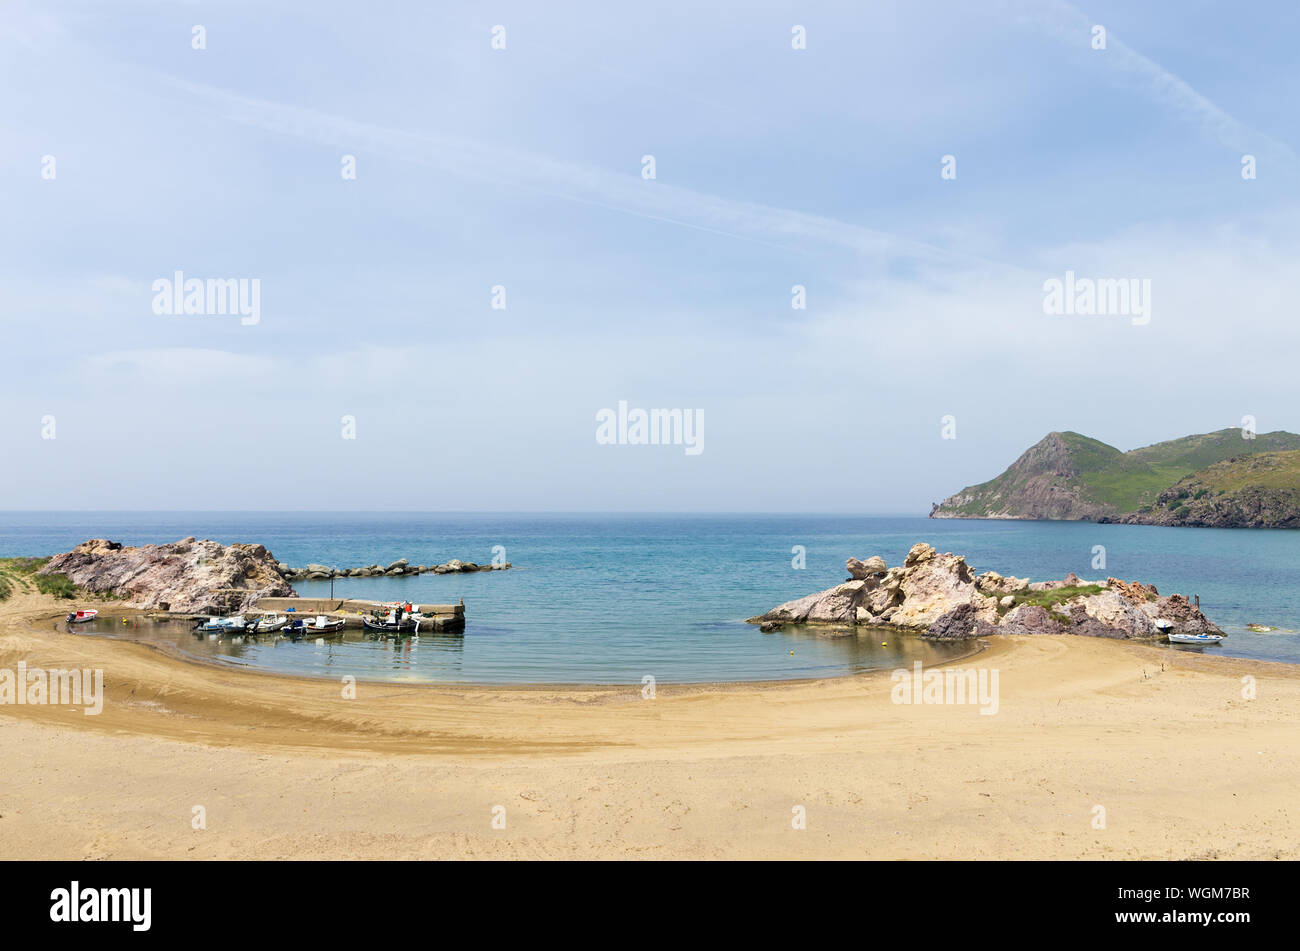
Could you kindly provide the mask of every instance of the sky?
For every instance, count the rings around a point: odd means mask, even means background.
[[[1300,343],[1299,66],[1293,51],[1300,10],[1293,2],[1068,2],[1064,0],[594,3],[62,2],[0,1],[0,457],[0,509],[927,512],[931,503],[998,473],[1050,430],[1076,430],[1123,449],[1254,420],[1259,431],[1300,430],[1294,353]],[[186,279],[258,282],[257,315],[159,313],[157,284],[180,271]],[[678,410],[696,420],[697,446],[598,441],[597,415],[619,407]],[[1046,313],[1044,286],[1067,275],[1145,287],[1146,313]]]

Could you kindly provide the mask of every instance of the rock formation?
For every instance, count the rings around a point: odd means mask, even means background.
[[[1085,581],[1072,573],[1062,580],[1036,582],[987,572],[975,576],[963,556],[938,552],[929,544],[919,543],[910,550],[902,566],[886,570],[884,560],[877,556],[863,562],[851,557],[846,564],[852,579],[827,590],[783,604],[751,620],[766,632],[790,623],[885,625],[911,630],[939,640],[963,639],[1000,633],[1021,634],[1073,634],[1118,638],[1144,638],[1161,636],[1154,623],[1158,619],[1168,621],[1176,633],[1223,633],[1182,595],[1160,596],[1154,586],[1112,578],[1101,581]]]
[[[884,574],[887,569],[886,562],[879,556],[873,556],[864,562],[854,558],[850,558],[845,562],[851,580],[860,580]]]
[[[54,556],[40,574],[63,574],[82,589],[114,597],[139,608],[167,610],[185,614],[223,614],[239,612],[251,607],[259,597],[296,595],[281,575],[275,558],[261,544],[224,544],[190,537],[170,544],[129,547],[103,539],[92,539],[63,554]]]
[[[408,576],[429,573],[440,574],[500,570],[510,569],[512,565],[508,562],[481,565],[454,559],[439,565],[411,565],[408,559],[401,558],[385,566],[377,564],[367,566],[341,569],[314,563],[308,564],[300,569],[294,569],[283,563],[276,565],[280,575],[290,582],[306,580],[328,580],[332,578],[396,576]]]

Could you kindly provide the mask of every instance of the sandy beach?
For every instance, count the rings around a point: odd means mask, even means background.
[[[341,683],[289,678],[196,664],[140,644],[61,632],[66,603],[22,593],[0,606],[0,668],[103,668],[106,699],[98,717],[67,706],[0,706],[0,854],[20,859],[743,858],[1293,859],[1300,856],[1300,822],[1289,808],[1300,783],[1300,670],[1290,665],[1201,656],[1147,645],[1067,636],[999,637],[955,666],[999,671],[999,710],[982,716],[979,706],[894,704],[889,672],[813,682],[676,687],[660,684],[655,699],[642,699],[640,684],[614,688],[412,687],[361,682],[347,700]],[[1243,698],[1243,676],[1255,678],[1256,699]],[[196,805],[207,828],[193,828]],[[801,806],[807,827],[793,828]]]

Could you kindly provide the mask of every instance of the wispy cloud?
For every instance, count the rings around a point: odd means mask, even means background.
[[[647,181],[634,174],[618,174],[598,167],[463,138],[428,135],[371,124],[302,107],[245,96],[205,84],[164,75],[164,81],[200,100],[229,120],[355,153],[370,152],[436,168],[462,178],[507,186],[651,220],[794,251],[810,252],[829,245],[870,257],[938,263],[960,261],[982,266],[1008,266],[903,236],[827,217],[709,194],[656,180]]]
[[[1196,125],[1221,144],[1239,152],[1281,155],[1295,161],[1297,155],[1289,145],[1251,127],[1229,113],[1197,90],[1183,78],[1141,53],[1120,39],[1108,28],[1104,62],[1146,89],[1155,99],[1171,108],[1184,119]],[[1055,33],[1064,41],[1076,46],[1086,45],[1089,41],[1091,28],[1100,23],[1066,0],[1050,0],[1045,4],[1040,0],[1014,0],[1014,6],[1022,16]]]

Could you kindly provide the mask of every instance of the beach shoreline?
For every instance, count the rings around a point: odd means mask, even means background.
[[[470,688],[475,689],[529,692],[559,690],[567,692],[641,690],[641,684],[630,682],[505,682],[460,680],[407,682],[358,676],[356,683],[391,686],[406,689]],[[281,672],[260,667],[229,664],[208,656],[189,653],[168,642],[100,632],[72,631],[72,635],[141,646],[182,662],[254,675],[295,681],[337,683],[337,678],[298,672]],[[848,671],[828,676],[793,677],[763,680],[680,681],[656,680],[657,689],[672,688],[676,690],[698,689],[724,691],[730,688],[763,687],[839,680],[853,677],[878,676],[889,671],[884,668]],[[989,646],[984,640],[971,639],[964,653],[950,655],[926,668],[948,666],[985,652]],[[100,610],[100,618],[113,619],[146,613],[124,605]],[[896,637],[915,637],[914,633],[881,627],[876,629],[880,634]],[[57,622],[65,615],[49,616],[48,621]]]
[[[58,632],[59,602],[27,594],[0,606],[0,667],[103,668],[106,700],[99,716],[61,706],[0,706],[0,749],[10,777],[0,792],[0,848],[14,858],[463,858],[467,857],[706,858],[1295,858],[1300,848],[1300,824],[1286,813],[1300,776],[1300,668],[1289,664],[1203,656],[1140,644],[1069,636],[991,638],[984,650],[945,665],[999,671],[1002,692],[997,715],[985,716],[973,705],[894,703],[888,671],[814,680],[658,685],[655,699],[643,699],[640,684],[603,686],[357,683],[351,700],[340,683],[201,663],[133,641]],[[1257,699],[1244,699],[1242,677],[1256,678]],[[205,830],[191,827],[195,805],[208,815]],[[806,829],[792,827],[792,810],[805,809]],[[1107,828],[1093,828],[1097,806],[1106,809]],[[493,828],[498,809],[507,827]]]

